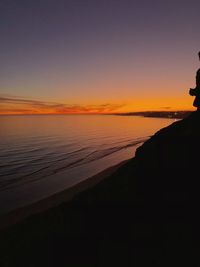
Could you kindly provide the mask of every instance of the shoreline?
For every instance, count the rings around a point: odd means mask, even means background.
[[[46,198],[40,200],[27,206],[21,207],[8,213],[6,213],[0,216],[0,231],[5,229],[29,217],[43,212],[49,209],[57,206],[63,203],[69,202],[78,194],[84,191],[93,187],[103,180],[107,178],[112,174],[116,172],[119,168],[132,159],[130,158],[119,163],[115,165],[109,167],[93,176],[87,178],[81,182],[77,184],[72,187],[65,189],[50,196]]]
[[[121,116],[141,116],[147,118],[159,118],[176,119],[182,119],[188,117],[192,112],[193,111],[189,111],[185,110],[186,111],[152,111],[138,112],[120,113],[116,113],[112,115]]]

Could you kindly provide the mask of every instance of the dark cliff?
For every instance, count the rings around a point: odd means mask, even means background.
[[[200,113],[194,112],[183,120],[174,123],[158,132],[138,149],[135,157],[123,166],[115,173],[94,187],[78,195],[69,203],[64,203],[43,213],[33,216],[16,225],[9,228],[1,233],[1,266],[113,266],[117,265],[126,266],[179,266],[186,264],[193,266],[199,266],[200,236],[200,221],[198,217],[200,202],[199,162],[200,136]]]

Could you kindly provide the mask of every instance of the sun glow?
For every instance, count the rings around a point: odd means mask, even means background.
[[[98,102],[98,104],[73,104],[53,102],[48,102],[36,100],[23,99],[19,98],[5,98],[1,97],[0,100],[1,105],[0,108],[0,115],[19,114],[82,114],[101,114],[124,113],[129,112],[152,111],[168,111],[193,110],[192,105],[192,99],[189,97],[181,98],[181,96],[177,102],[177,98],[135,98],[131,101],[130,99],[122,102],[116,101],[113,103],[102,103]]]

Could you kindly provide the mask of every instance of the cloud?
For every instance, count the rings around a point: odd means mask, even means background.
[[[54,102],[34,100],[27,99],[16,97],[10,97],[0,96],[0,114],[69,114],[92,113],[110,113],[119,109],[120,108],[124,107],[124,104],[111,104],[109,103],[97,105],[86,105],[70,104],[66,104]]]

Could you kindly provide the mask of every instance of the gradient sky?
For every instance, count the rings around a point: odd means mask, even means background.
[[[200,49],[200,36],[199,32],[200,20],[200,0],[82,0],[0,0],[0,7],[0,114],[19,113],[52,113],[117,112],[156,110],[179,110],[192,109],[193,98],[188,95],[188,89],[195,86],[195,73],[199,66],[197,54]]]

